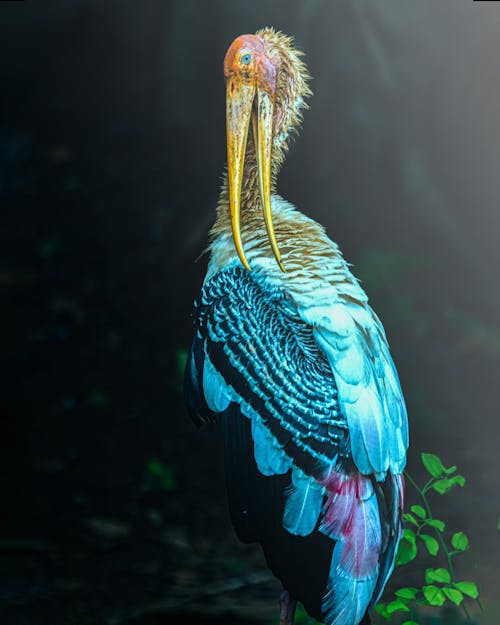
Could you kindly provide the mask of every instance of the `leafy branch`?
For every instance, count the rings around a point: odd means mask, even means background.
[[[477,585],[473,582],[456,580],[453,557],[469,548],[469,540],[464,532],[453,532],[449,544],[445,538],[445,522],[433,516],[428,496],[433,491],[443,496],[456,486],[464,487],[465,478],[456,472],[457,466],[446,468],[438,456],[427,453],[421,453],[421,460],[430,477],[423,487],[419,486],[409,473],[405,471],[405,477],[417,492],[423,505],[411,505],[410,511],[403,515],[406,525],[396,558],[396,566],[405,565],[416,558],[419,546],[424,547],[431,556],[437,556],[440,550],[446,561],[446,566],[425,569],[425,583],[421,588],[404,587],[394,591],[395,598],[390,602],[377,604],[375,610],[390,622],[395,612],[408,613],[413,618],[416,605],[442,606],[447,600],[462,608],[467,619],[471,618],[465,602],[466,597],[474,599],[482,610]],[[418,625],[415,620],[407,620],[401,625]]]

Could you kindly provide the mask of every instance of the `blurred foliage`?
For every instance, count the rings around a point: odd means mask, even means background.
[[[423,269],[427,271],[433,269],[438,264],[438,260],[428,253],[419,253],[405,254],[394,251],[378,249],[367,249],[358,260],[355,267],[355,273],[362,282],[364,287],[369,292],[373,292],[377,290],[383,289],[391,285],[401,285],[406,281],[412,272]]]
[[[176,368],[179,378],[183,379],[187,361],[188,354],[188,350],[184,348],[178,348],[176,352]]]
[[[40,242],[38,246],[38,252],[39,256],[43,258],[47,258],[51,257],[58,251],[59,247],[59,243],[54,239],[47,239]]]
[[[87,398],[87,402],[90,407],[97,409],[105,409],[109,407],[111,402],[111,399],[108,393],[101,389],[94,388],[90,391]]]
[[[153,477],[153,483],[156,484],[163,489],[170,492],[176,488],[173,468],[166,465],[156,458],[149,461],[147,467],[148,474]]]

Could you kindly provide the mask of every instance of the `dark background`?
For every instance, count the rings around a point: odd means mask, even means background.
[[[450,530],[466,530],[472,548],[456,561],[459,577],[479,582],[486,611],[482,616],[472,607],[475,623],[497,623],[500,613],[499,453],[500,261],[500,6],[497,2],[353,0],[181,1],[133,0],[0,1],[0,196],[2,240],[0,287],[2,295],[3,423],[0,558],[2,624],[250,623],[272,624],[279,586],[268,578],[259,549],[236,542],[227,517],[219,441],[216,431],[198,431],[188,422],[181,395],[183,360],[193,332],[189,313],[204,276],[206,256],[200,257],[214,213],[225,158],[223,56],[234,37],[269,24],[295,36],[313,76],[314,98],[278,183],[282,194],[323,225],[353,264],[387,330],[408,403],[412,437],[408,469],[421,480],[420,451],[437,452],[447,464],[457,464],[468,484],[432,502]],[[422,584],[423,566],[439,564],[430,558],[397,571],[392,582]],[[422,623],[459,623],[461,614],[448,609],[441,618],[422,616]]]

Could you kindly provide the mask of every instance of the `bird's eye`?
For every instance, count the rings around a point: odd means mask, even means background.
[[[250,63],[251,59],[251,54],[249,53],[245,53],[241,58],[241,63],[244,65],[246,65]]]

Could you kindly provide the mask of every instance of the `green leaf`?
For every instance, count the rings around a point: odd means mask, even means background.
[[[457,475],[450,478],[453,483],[458,485],[461,487],[463,487],[465,485],[466,481],[464,476],[460,475]]]
[[[432,488],[437,492],[442,495],[449,491],[456,485],[463,487],[465,484],[465,478],[461,475],[457,475],[450,478],[445,478],[438,480],[432,484]]]
[[[408,542],[412,543],[415,543],[416,541],[416,536],[413,530],[407,528],[405,529],[404,530],[403,536]]]
[[[463,582],[458,582],[453,585],[458,589],[464,594],[470,597],[475,599],[479,596],[479,592],[476,584],[472,582],[462,581]]]
[[[452,479],[446,478],[438,480],[432,485],[432,489],[442,495],[452,489],[455,485]]]
[[[418,623],[412,620],[408,620],[404,622],[403,621],[402,625],[418,625]]]
[[[437,478],[441,476],[445,472],[445,468],[440,459],[437,455],[426,453],[421,453],[421,459],[424,466],[431,476]]]
[[[451,601],[457,605],[461,604],[464,598],[462,592],[456,589],[447,587],[444,587],[442,590],[446,597]]]
[[[405,599],[410,599],[408,600],[415,599],[415,598],[419,591],[419,589],[418,588],[410,587],[406,587],[396,590],[394,594],[398,597]]]
[[[406,564],[411,561],[416,557],[417,553],[417,547],[415,541],[411,542],[403,538],[399,544],[398,550],[396,558],[396,565],[400,566]]]
[[[500,516],[497,523],[497,529],[500,530]]]
[[[465,533],[461,532],[453,534],[451,541],[452,546],[459,551],[464,551],[468,548],[469,544],[469,540]]]
[[[404,513],[403,515],[403,519],[406,521],[410,522],[418,527],[419,523],[412,514],[408,513]]]
[[[387,611],[390,615],[397,611],[409,612],[410,610],[406,604],[402,600],[398,598],[387,605]]]
[[[424,508],[422,506],[418,505],[412,505],[410,509],[416,515],[422,519],[426,518],[426,513]]]
[[[430,605],[441,606],[445,602],[446,598],[442,590],[438,587],[434,585],[428,585],[423,587],[424,595]]]
[[[301,603],[298,601],[295,616],[295,625],[309,625],[313,624],[318,625],[317,621],[312,620]]]
[[[403,518],[406,522],[407,521],[410,523],[412,523],[418,527],[420,524],[414,516],[408,512],[406,512],[403,514]]]
[[[445,528],[445,523],[442,521],[438,519],[432,519],[427,522],[429,526],[430,526],[442,532]]]
[[[387,608],[387,604],[383,603],[380,603],[376,604],[375,609],[381,616],[388,620],[390,620],[392,615],[388,612]]]
[[[445,468],[444,470],[445,474],[449,475],[457,470],[457,468],[454,464],[453,466],[449,468]]]
[[[448,570],[444,568],[437,568],[435,569],[431,568],[427,568],[425,572],[425,579],[428,584],[433,582],[446,583],[451,583],[451,578],[450,574]]]
[[[425,534],[420,534],[420,537],[425,544],[426,547],[429,553],[434,556],[438,553],[439,547],[439,545],[436,539],[429,535]]]

